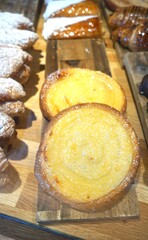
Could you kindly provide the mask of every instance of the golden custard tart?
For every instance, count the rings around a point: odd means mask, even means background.
[[[59,201],[66,204],[71,207],[80,211],[91,212],[103,209],[113,204],[121,198],[134,178],[138,169],[140,158],[139,143],[133,128],[124,115],[117,110],[105,104],[93,103],[85,103],[70,107],[62,111],[51,119],[43,136],[37,153],[35,165],[35,175],[39,183],[44,190]]]
[[[119,84],[113,79],[106,74],[101,72],[87,69],[73,68],[67,69],[62,69],[50,74],[45,81],[42,86],[40,93],[40,107],[43,114],[45,118],[50,119],[61,111],[71,106],[82,103],[89,103],[93,102],[106,104],[111,106],[123,113],[126,109],[126,99],[125,94],[123,90]]]

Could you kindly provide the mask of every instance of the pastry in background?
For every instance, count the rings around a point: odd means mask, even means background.
[[[137,51],[135,52],[144,51],[148,51],[148,9],[143,7],[133,6],[134,7],[129,7],[117,9],[110,17],[108,22],[110,27],[112,31],[111,35],[114,42],[116,41],[120,43],[121,46],[130,50],[131,51]]]
[[[112,32],[112,37],[113,41],[118,41],[121,45],[123,47],[135,52],[144,51],[148,51],[148,31],[147,33],[148,25],[148,20],[146,21],[139,23],[141,24],[135,25],[127,24],[122,27],[119,27],[113,31]]]
[[[60,18],[50,18],[44,23],[43,32],[43,36],[45,40],[52,39],[66,39],[83,38],[100,37],[102,33],[101,26],[100,22],[97,16],[81,16],[77,17],[69,17],[68,19],[64,17]]]
[[[28,53],[22,50],[21,48],[12,46],[9,45],[9,46],[0,45],[0,78],[12,78],[22,84],[26,83],[28,81],[30,74],[30,66],[29,66],[32,61],[32,56]],[[22,31],[21,29],[20,31]]]
[[[135,6],[131,6],[133,7],[118,8],[109,18],[108,22],[111,29],[115,29],[119,27],[123,26],[128,23],[129,24],[133,25],[137,25],[142,22],[146,20],[148,20],[148,9],[146,8]]]
[[[90,0],[83,1],[81,0],[74,0],[72,1],[52,1],[47,4],[45,10],[44,15],[43,15],[45,20],[42,34],[45,40],[52,39],[64,39],[85,38],[93,38],[101,37],[102,35],[102,29],[100,17],[100,12],[99,8],[97,4]]]
[[[9,28],[9,29],[12,28],[24,29],[33,30],[33,24],[30,20],[30,19],[21,14],[8,12],[0,12],[0,28],[6,29]]]
[[[89,0],[84,1],[80,0],[76,0],[78,1],[54,1],[49,3],[46,7],[45,11],[43,15],[43,16],[46,21],[48,18],[59,17],[74,17],[81,16],[98,15],[99,17],[100,13],[98,6],[93,1]]]
[[[121,0],[123,1],[115,0],[102,0],[104,1],[106,6],[109,10],[114,12],[115,11],[119,8],[122,7],[128,7],[134,5],[128,1],[130,0]]]
[[[36,41],[37,41],[38,37],[38,36],[35,32],[27,30],[15,29],[16,28],[11,29],[5,28],[7,29],[0,29],[0,45],[3,44],[3,45],[12,44],[12,45],[21,47],[23,49],[27,49],[33,46]]]
[[[67,69],[61,69],[49,75],[43,84],[40,93],[40,105],[43,115],[49,120],[54,116],[64,109],[77,104],[90,102],[94,102],[107,104],[115,108],[123,113],[126,111],[126,97],[124,92],[120,85],[113,79],[106,74],[101,72],[87,69],[73,68]]]

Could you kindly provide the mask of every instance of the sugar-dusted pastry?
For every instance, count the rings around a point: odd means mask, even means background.
[[[92,16],[85,16],[71,17],[53,18],[49,18],[45,23],[44,21],[43,31],[42,33],[45,40],[52,39],[68,39],[81,38],[100,37],[102,33],[101,24],[99,19],[98,16],[94,15]]]
[[[8,12],[0,12],[0,28],[6,29],[7,28],[12,28],[27,29],[31,29],[29,30],[33,29],[33,24],[30,19],[21,14]]]
[[[40,105],[43,115],[48,119],[54,116],[62,110],[78,103],[95,102],[107,104],[113,107],[122,112],[125,112],[126,108],[126,97],[124,92],[120,85],[113,79],[107,75],[101,72],[87,69],[73,68],[67,69],[61,69],[49,75],[44,83],[43,83],[40,94]]]
[[[21,83],[22,85],[26,83],[28,80],[29,79],[31,70],[29,66],[25,64],[21,67],[20,67],[19,71],[15,72],[12,72],[14,73],[10,76],[13,78],[17,81]]]
[[[14,140],[16,136],[15,123],[13,119],[11,117],[4,113],[0,111],[0,146],[2,149],[6,149]]]
[[[129,121],[125,118],[123,114],[107,105],[95,103],[88,103],[84,104],[79,104],[62,111],[51,120],[46,131],[42,136],[41,143],[37,153],[35,167],[35,174],[38,181],[42,188],[50,195],[62,203],[66,204],[71,207],[80,211],[91,212],[106,209],[113,205],[121,198],[122,198],[132,182],[137,172],[140,160],[139,144],[135,133]]]
[[[11,44],[0,44],[0,58],[8,58],[6,57],[10,58],[16,55],[18,57],[23,60],[25,64],[30,65],[33,59],[33,57],[27,52],[23,50],[22,49],[21,47]]]
[[[0,112],[4,113],[12,117],[17,116],[18,116],[23,113],[25,112],[25,107],[23,102],[19,100],[15,100],[17,101],[12,101],[0,102]]]
[[[100,12],[98,7],[96,3],[95,4],[92,0],[88,0],[84,1],[80,0],[64,1],[63,0],[59,1],[53,1],[48,4],[45,11],[43,17],[44,15],[45,20],[47,20],[50,16],[50,18],[55,17],[74,17],[81,16],[96,15],[100,16]]]
[[[0,146],[0,174],[3,172],[8,165],[8,160],[5,155],[4,151]]]
[[[25,96],[26,94],[21,84],[11,78],[0,78],[0,102],[5,101],[17,100]]]
[[[0,44],[6,44],[4,45],[10,44],[21,47],[23,49],[27,49],[33,46],[33,45],[36,41],[38,39],[38,35],[35,32],[27,30],[15,29],[11,29],[5,28],[7,29],[0,29]]]
[[[8,78],[10,77],[18,81],[22,84],[26,82],[29,78],[30,74],[30,68],[29,66],[32,60],[32,56],[18,47],[11,47],[11,45],[8,46],[0,45],[0,78]]]

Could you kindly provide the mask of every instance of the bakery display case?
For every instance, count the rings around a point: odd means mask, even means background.
[[[10,74],[9,80],[0,92],[0,109],[4,109],[2,105],[8,110],[7,104],[11,102],[11,110],[14,109],[14,102],[22,103],[23,110],[18,114],[13,112],[11,116],[12,122],[12,138],[0,141],[0,216],[1,220],[0,229],[0,239],[6,238],[19,239],[123,239],[141,239],[146,240],[148,236],[147,226],[148,220],[148,212],[147,208],[148,200],[148,165],[147,160],[148,156],[147,139],[147,97],[140,94],[139,89],[142,79],[147,73],[147,51],[133,52],[128,49],[124,49],[111,38],[111,29],[108,23],[108,18],[112,11],[107,8],[106,1],[93,0],[79,1],[69,1],[61,8],[65,1],[9,1],[5,0],[0,5],[2,12],[21,13],[31,21],[32,25],[28,31],[36,35],[30,47],[24,48],[13,43],[0,43],[1,60],[4,56],[3,52],[5,48],[18,70]],[[43,113],[41,108],[41,90],[49,78],[54,86],[55,80],[51,75],[57,72],[57,77],[61,69],[70,73],[73,68],[100,72],[112,79],[120,86],[125,96],[124,109],[120,114],[124,115],[126,128],[130,121],[136,155],[134,163],[136,167],[132,169],[127,186],[125,180],[126,191],[121,198],[104,208],[97,209],[97,211],[85,211],[83,203],[80,210],[73,208],[73,204],[67,205],[67,202],[58,201],[58,196],[50,195],[42,186],[48,187],[43,177],[41,185],[41,177],[37,177],[35,165],[39,154],[42,150],[41,141],[45,137],[50,121]],[[69,17],[73,20],[78,12],[77,21],[65,28],[64,24],[59,26],[64,35],[57,35],[57,25],[51,27],[54,34],[44,36],[44,25],[51,17],[54,23],[58,20],[58,28],[60,19],[66,18],[66,26]],[[113,156],[111,149],[122,143],[121,134],[110,133],[111,127],[106,136],[112,135],[111,139],[104,142],[104,149]],[[65,97],[69,107],[73,105],[71,100],[77,87],[70,87],[71,94]],[[87,16],[98,19],[97,32],[93,32],[93,22],[88,21]],[[128,144],[129,138],[124,143],[126,156],[131,149]],[[60,149],[60,143],[66,146],[60,137],[56,140]],[[0,121],[7,122],[2,114],[11,115],[6,112],[1,114]],[[90,173],[81,169],[82,174],[91,178]],[[60,92],[55,95],[62,99],[61,90],[65,91],[62,84]],[[80,26],[78,20],[83,12],[84,17]],[[50,15],[48,15],[47,6],[53,2],[50,8]],[[97,84],[92,87],[90,80],[91,95]],[[108,93],[107,99],[112,100],[112,94]],[[3,91],[10,95],[4,98]],[[11,89],[11,96],[8,92],[8,85]],[[89,126],[88,137],[92,134]],[[90,11],[86,15],[86,5]],[[82,82],[81,89],[87,86]],[[91,24],[91,31],[88,26],[87,21]],[[68,34],[76,31],[78,35]],[[9,77],[5,75],[0,77],[4,79]],[[59,118],[63,116],[59,109]],[[83,113],[80,125],[82,129]],[[63,131],[59,131],[59,136],[63,135]],[[71,146],[76,149],[76,142]],[[95,165],[95,172],[100,172]],[[76,83],[70,79],[72,86]],[[121,164],[115,168],[120,168],[122,174]],[[72,161],[73,169],[77,168]],[[79,34],[83,27],[83,35]],[[58,175],[55,183],[59,183]],[[18,58],[21,63],[18,68]],[[15,99],[12,95],[13,90],[15,94]],[[103,153],[100,148],[99,156]],[[90,121],[94,121],[93,114]],[[75,130],[70,133],[76,135]],[[55,108],[55,99],[52,103]],[[5,27],[0,27],[1,32]],[[78,102],[75,98],[74,105]],[[102,191],[106,188],[103,184]],[[88,153],[92,153],[90,147]],[[48,25],[46,31],[50,30]],[[100,83],[99,92],[102,87]],[[104,122],[104,132],[106,127]],[[6,146],[5,152],[3,144]],[[112,176],[112,181],[116,178]],[[91,35],[86,34],[90,31]],[[52,166],[56,167],[59,163]],[[71,13],[71,4],[73,9]],[[94,183],[92,179],[92,187]]]

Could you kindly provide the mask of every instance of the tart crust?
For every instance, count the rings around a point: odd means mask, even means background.
[[[71,106],[81,103],[88,103],[93,102],[106,104],[111,106],[124,113],[126,109],[126,97],[124,92],[120,85],[112,78],[106,74],[101,72],[87,69],[73,68],[67,69],[62,69],[50,74],[43,84],[40,94],[40,107],[44,116],[48,119],[52,118],[54,116],[62,110]]]
[[[140,160],[140,152],[138,139],[131,125],[124,115],[115,109],[105,104],[91,103],[86,103],[73,106],[62,111],[54,117],[52,118],[44,135],[43,136],[37,153],[35,165],[35,175],[42,188],[49,194],[61,202],[62,202],[77,210],[86,212],[102,210],[109,207],[114,204],[121,198],[122,198],[133,180],[137,172]]]

